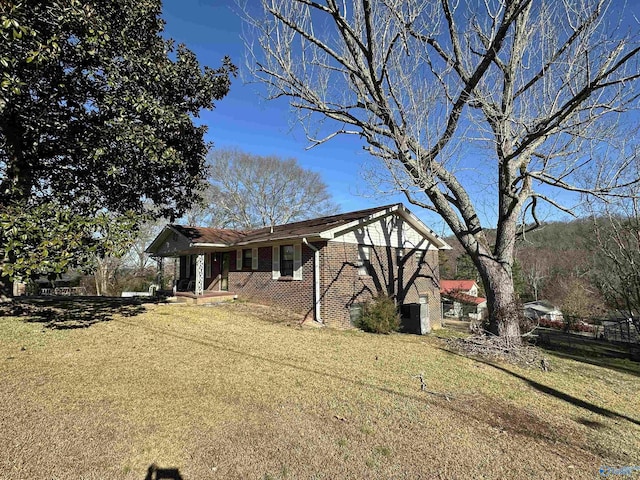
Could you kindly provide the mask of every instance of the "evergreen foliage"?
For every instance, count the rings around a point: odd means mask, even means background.
[[[363,305],[362,314],[358,325],[362,330],[373,333],[378,333],[387,334],[398,329],[400,325],[400,316],[398,312],[397,307],[393,299],[387,295],[380,293]]]
[[[111,0],[47,0],[23,2],[8,0],[0,3],[0,212],[3,228],[0,233],[0,273],[16,276],[38,271],[58,272],[80,258],[75,251],[93,244],[87,240],[64,242],[55,248],[26,237],[43,226],[43,211],[48,211],[60,221],[55,230],[60,239],[75,235],[78,220],[88,229],[99,224],[99,215],[107,211],[113,214],[142,214],[150,203],[153,216],[179,217],[197,198],[205,173],[205,159],[208,147],[202,138],[207,128],[193,123],[201,109],[211,109],[228,91],[235,68],[227,57],[219,69],[202,68],[190,50],[162,37],[161,0]],[[31,226],[26,224],[24,236],[7,233],[6,226],[15,210],[32,215]],[[28,244],[48,253],[46,262],[40,256],[24,256]]]

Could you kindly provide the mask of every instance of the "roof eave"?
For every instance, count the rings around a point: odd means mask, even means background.
[[[228,248],[234,245],[234,244],[212,243],[207,243],[193,242],[188,246],[191,248]]]
[[[382,218],[396,212],[405,219],[408,223],[436,246],[438,250],[452,250],[451,246],[432,230],[426,226],[423,222],[400,203],[382,209],[375,213],[363,218],[355,220],[341,226],[330,229],[320,232],[320,235],[324,238],[334,238],[337,233],[351,229],[359,224],[363,223],[368,224],[379,218]]]
[[[325,237],[318,233],[314,233],[310,234],[303,234],[293,235],[279,236],[272,238],[261,238],[253,240],[238,242],[227,245],[230,247],[239,246],[244,246],[254,244],[259,244],[280,243],[285,242],[291,240],[296,240],[305,238],[312,241],[315,240],[324,240],[328,238],[334,238],[332,237]]]
[[[367,224],[378,218],[386,216],[398,209],[399,204],[396,204],[378,211],[365,217],[362,217],[342,225],[321,231],[320,234],[324,238],[333,239],[339,232],[347,231],[360,224]]]
[[[427,237],[436,241],[434,242],[439,250],[452,250],[452,247],[441,237],[428,227],[416,216],[409,210],[401,204],[399,204],[398,212],[415,228],[420,231]]]

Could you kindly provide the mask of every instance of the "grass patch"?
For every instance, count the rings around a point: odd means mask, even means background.
[[[546,373],[466,358],[444,350],[442,339],[394,334],[387,336],[307,327],[272,310],[232,304],[212,307],[148,305],[131,317],[128,311],[109,313],[109,319],[81,329],[49,329],[27,317],[0,317],[0,432],[0,472],[10,478],[144,478],[149,466],[178,470],[185,479],[216,478],[422,478],[428,473],[428,478],[596,478],[601,465],[620,467],[639,464],[640,448],[640,383],[636,374],[549,353],[553,370]],[[422,373],[428,391],[448,393],[448,399],[422,392],[416,375]]]

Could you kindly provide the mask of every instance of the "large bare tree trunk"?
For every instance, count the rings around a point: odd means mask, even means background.
[[[489,331],[504,338],[512,345],[519,345],[521,340],[518,320],[520,316],[519,307],[515,293],[512,278],[511,265],[499,262],[492,259],[479,260],[479,269],[487,297],[487,305],[489,316]]]
[[[571,214],[573,207],[561,204],[553,190],[605,199],[622,194],[621,189],[640,180],[630,169],[635,160],[623,138],[636,138],[627,132],[625,113],[638,108],[640,31],[624,31],[614,13],[614,0],[506,0],[462,2],[454,0],[362,0],[314,2],[306,0],[261,0],[262,15],[245,9],[245,17],[255,34],[248,43],[253,74],[266,85],[271,99],[288,97],[313,146],[342,135],[356,135],[367,143],[363,148],[382,162],[382,176],[370,175],[383,194],[393,189],[404,194],[410,203],[438,213],[472,258],[481,275],[487,293],[492,332],[519,344],[519,311],[514,293],[512,270],[516,238],[539,225],[545,206]],[[487,227],[495,228],[495,242],[488,240]]]

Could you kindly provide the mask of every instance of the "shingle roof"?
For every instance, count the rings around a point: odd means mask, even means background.
[[[209,247],[226,247],[230,248],[253,244],[276,242],[292,239],[308,238],[310,240],[334,238],[335,235],[340,235],[349,229],[358,226],[360,222],[369,223],[375,218],[381,218],[391,214],[400,215],[424,236],[429,238],[439,249],[450,249],[446,242],[425,225],[400,203],[322,217],[270,227],[248,230],[223,229],[172,224],[167,226],[156,238],[146,250],[153,255],[157,254],[168,237],[170,231],[180,235],[188,241],[190,250]],[[170,252],[165,252],[161,255],[176,254],[175,248]],[[183,248],[184,253],[188,249]]]
[[[245,233],[241,231],[229,229],[221,229],[205,227],[189,226],[173,224],[169,226],[190,240],[194,243],[227,244],[235,243],[242,239]]]
[[[397,205],[393,204],[384,206],[317,218],[270,227],[266,227],[259,229],[246,232],[243,241],[248,242],[265,241],[283,239],[295,237],[319,235],[322,232],[348,224],[354,221],[393,207]]]
[[[170,226],[195,243],[230,244],[266,241],[272,241],[297,237],[318,235],[324,231],[342,226],[359,219],[396,206],[396,204],[388,205],[351,212],[327,216],[280,225],[245,231],[192,226],[172,225]]]

